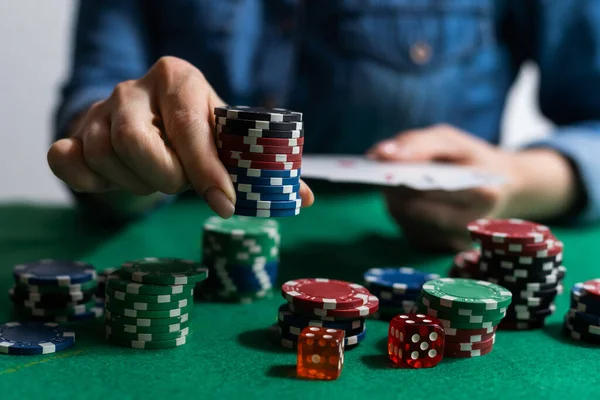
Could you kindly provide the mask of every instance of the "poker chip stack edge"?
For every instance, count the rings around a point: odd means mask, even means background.
[[[176,347],[186,344],[192,336],[193,332],[190,322],[193,308],[194,286],[207,278],[208,271],[198,263],[192,261],[172,258],[147,258],[122,264],[121,268],[109,275],[106,280],[105,309],[105,336],[109,343],[120,346],[141,349],[160,349]]]
[[[279,307],[277,324],[271,327],[270,331],[283,348],[297,349],[298,338],[303,329],[309,326],[314,326],[341,330],[345,332],[344,345],[346,349],[355,347],[365,339],[367,334],[366,319],[378,310],[379,302],[378,298],[370,293],[368,289],[361,285],[344,281],[321,278],[307,278],[294,280],[283,283],[281,290],[282,296],[288,301]]]
[[[226,221],[218,217],[212,217],[206,220],[204,224],[202,243],[203,264],[209,271],[209,276],[196,291],[202,299],[242,303],[251,303],[259,299],[273,297],[273,284],[277,281],[279,266],[279,256],[281,237],[279,231],[279,223],[272,219],[259,219],[241,216],[234,216]]]
[[[582,283],[577,283],[571,288],[570,297],[570,308],[564,318],[564,332],[573,339],[597,345],[600,345],[600,279],[593,279]]]
[[[101,316],[104,308],[97,301],[95,294],[97,286],[97,272],[93,266],[83,262],[45,259],[37,261],[16,265],[13,269],[15,284],[9,291],[9,296],[17,313],[22,317],[30,320],[50,322],[68,323],[95,319]]]
[[[507,314],[500,325],[499,329],[520,330],[543,328],[546,318],[554,313],[556,309],[554,302],[557,295],[562,293],[563,289],[562,283],[567,269],[562,265],[563,255],[563,245],[552,233],[548,227],[533,222],[517,219],[481,219],[472,222],[467,227],[473,240],[480,246],[480,250],[472,250],[460,253],[455,258],[451,275],[484,280],[501,285],[511,291],[513,295],[512,303],[507,310]]]
[[[236,193],[235,214],[256,217],[285,217],[299,214],[302,200],[299,195],[302,153],[304,141],[304,133],[301,113],[284,109],[238,106],[221,106],[214,109],[216,125],[215,139],[219,157],[231,177]]]
[[[483,281],[461,278],[439,278],[425,283],[417,304],[416,311],[436,318],[441,322],[444,328],[446,343],[444,349],[444,357],[470,358],[487,354],[492,351],[495,340],[495,330],[505,316],[507,309],[511,302],[512,296],[511,292],[501,286]]]

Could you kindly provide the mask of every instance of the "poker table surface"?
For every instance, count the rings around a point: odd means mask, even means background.
[[[377,399],[413,398],[436,399],[570,399],[597,396],[600,380],[600,351],[595,347],[570,340],[561,333],[562,318],[568,308],[568,289],[573,283],[597,277],[600,227],[555,227],[552,231],[565,242],[566,292],[557,301],[558,310],[541,330],[498,333],[493,351],[489,355],[470,359],[446,359],[433,369],[393,369],[386,354],[387,322],[369,320],[367,338],[358,347],[347,351],[341,377],[334,381],[299,380],[295,376],[296,353],[283,349],[269,338],[265,330],[276,321],[277,308],[284,301],[279,295],[250,304],[196,303],[191,324],[196,332],[190,343],[172,350],[138,350],[111,346],[104,341],[102,320],[73,325],[78,340],[71,350],[40,356],[18,356],[0,355],[0,393],[6,399],[213,399]],[[126,260],[152,256],[200,259],[203,221],[212,214],[197,198],[184,198],[120,229],[104,229],[88,221],[75,208],[12,203],[0,206],[0,291],[5,294],[12,284],[12,266],[18,263],[43,258],[81,259],[93,263],[99,270],[118,265]],[[451,264],[452,254],[425,254],[413,251],[389,216],[379,191],[355,186],[321,185],[315,189],[316,201],[313,207],[303,210],[299,216],[279,219],[282,235],[279,283],[295,278],[314,277],[336,278],[360,283],[365,269],[380,266],[408,266],[445,275]],[[0,316],[4,323],[15,319],[6,295],[0,305]]]

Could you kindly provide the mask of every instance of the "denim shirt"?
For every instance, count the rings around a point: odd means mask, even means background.
[[[541,111],[557,125],[551,137],[529,145],[554,148],[573,162],[589,201],[577,218],[588,221],[600,219],[600,0],[168,0],[84,0],[79,5],[71,73],[64,88],[56,120],[57,135],[61,135],[74,115],[98,100],[108,97],[118,82],[141,77],[158,58],[164,55],[178,56],[197,66],[227,103],[287,107],[303,112],[306,128],[305,152],[363,153],[370,146],[401,131],[443,122],[456,126],[495,145],[500,139],[500,122],[507,95],[521,64],[528,59],[538,63],[541,73],[539,97]]]

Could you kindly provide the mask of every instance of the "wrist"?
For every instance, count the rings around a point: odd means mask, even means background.
[[[505,209],[501,212],[503,217],[513,217],[537,220],[545,220],[558,218],[567,214],[573,207],[576,201],[578,192],[576,176],[569,160],[555,150],[539,148],[522,151],[510,154],[511,174]]]

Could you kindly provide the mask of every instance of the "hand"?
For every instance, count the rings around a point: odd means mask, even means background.
[[[225,218],[233,215],[236,198],[234,188],[227,171],[219,160],[213,137],[214,126],[213,107],[224,104],[200,71],[186,61],[172,57],[163,57],[141,79],[126,81],[117,85],[109,98],[95,103],[75,125],[67,139],[57,140],[48,151],[48,162],[54,174],[76,191],[99,193],[118,190],[127,191],[136,195],[147,195],[157,192],[175,194],[188,189],[191,185],[216,213]],[[301,194],[304,205],[310,205],[314,199],[311,190],[302,182]]]
[[[400,133],[396,137],[379,143],[369,150],[368,156],[382,161],[403,162],[445,162],[472,167],[502,176],[506,179],[506,184],[453,192],[438,190],[425,192],[412,190],[402,187],[385,189],[385,196],[390,214],[399,223],[408,239],[421,249],[458,251],[472,246],[465,227],[470,222],[481,217],[545,219],[563,214],[573,205],[576,188],[574,173],[568,161],[558,153],[545,149],[534,149],[521,152],[504,151],[453,127],[445,125],[437,125],[428,128]]]

